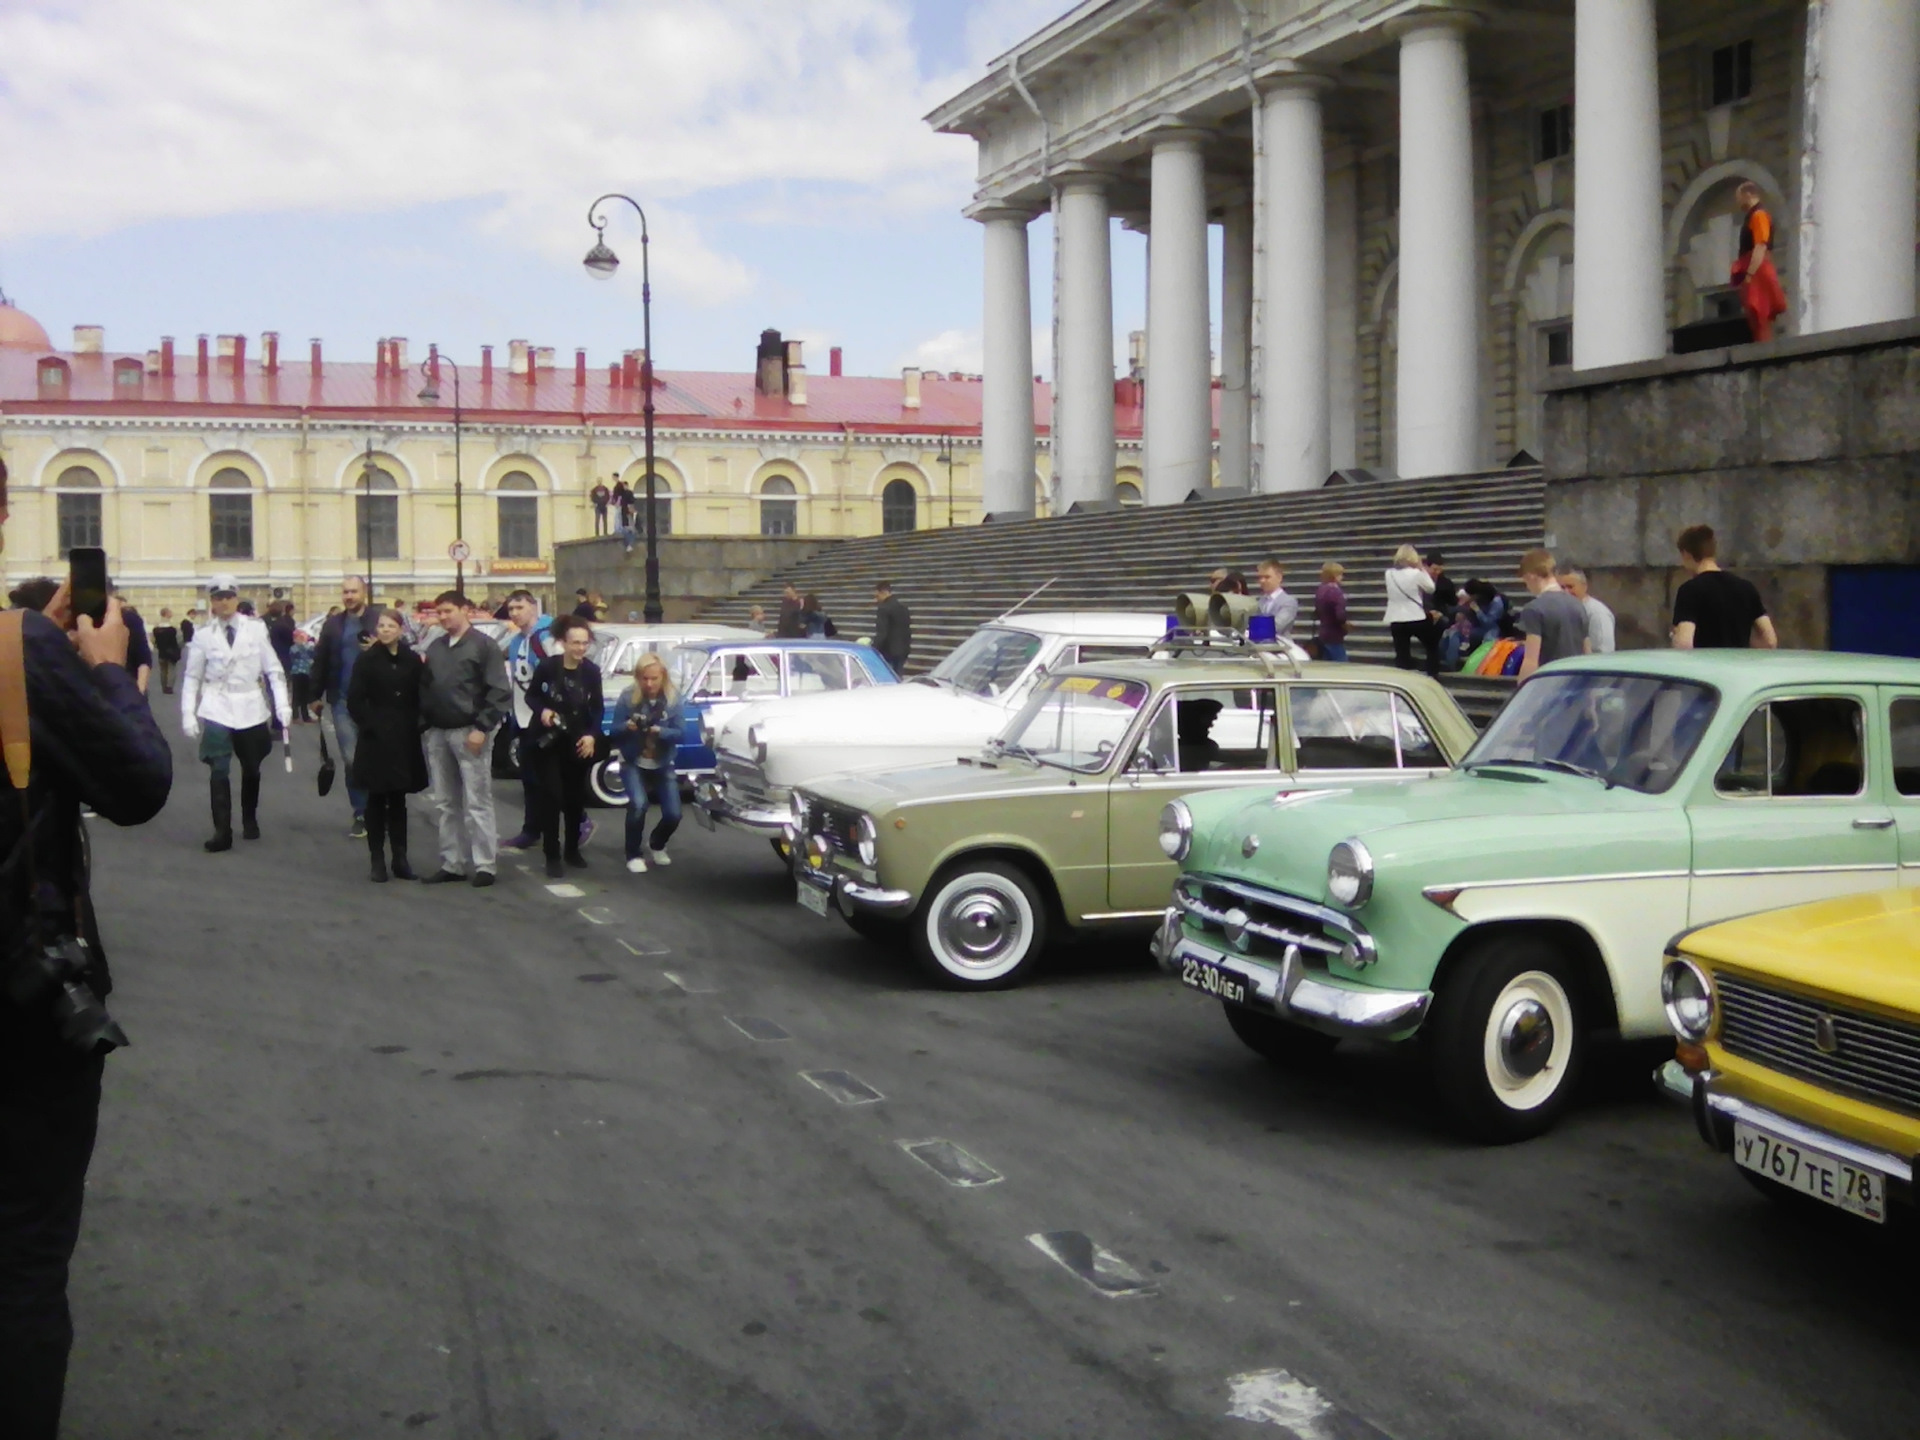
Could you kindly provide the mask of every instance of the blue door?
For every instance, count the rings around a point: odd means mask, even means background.
[[[1830,648],[1837,651],[1920,658],[1920,571],[1917,566],[1836,566],[1829,569]]]

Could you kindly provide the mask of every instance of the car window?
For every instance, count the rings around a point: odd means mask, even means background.
[[[713,655],[695,688],[695,697],[743,699],[773,698],[780,694],[780,677],[778,653],[770,650],[723,651]]]
[[[846,657],[839,651],[794,651],[788,653],[789,677],[789,694],[801,694],[848,689]]]
[[[1148,738],[1158,741],[1157,758],[1165,759],[1170,735],[1172,759],[1181,775],[1274,768],[1275,696],[1271,687],[1252,687],[1233,690],[1177,689],[1166,698]]]
[[[1069,649],[1075,658],[1070,661],[1055,662],[1058,666],[1069,663],[1082,664],[1099,664],[1119,660],[1139,659],[1148,653],[1148,647],[1143,644],[1135,645],[1083,643]]]
[[[1864,714],[1859,702],[1846,697],[1809,697],[1773,701],[1760,706],[1748,715],[1716,774],[1715,787],[1721,794],[1775,797],[1857,796],[1864,787]]]
[[[1920,795],[1920,699],[1905,698],[1893,700],[1890,709],[1890,725],[1895,788],[1899,794],[1909,796]]]
[[[857,689],[880,683],[868,670],[859,655],[848,655],[848,671],[850,678],[850,688]]]
[[[951,684],[961,691],[985,697],[1002,694],[1017,681],[1042,647],[1041,636],[1029,632],[990,626],[976,632],[940,662],[930,673],[930,679]]]
[[[1299,770],[1392,769],[1404,764],[1444,764],[1418,716],[1402,705],[1392,692],[1354,687],[1292,686],[1287,689]]]
[[[1087,773],[1099,770],[1109,764],[1151,691],[1142,682],[1083,675],[1057,676],[1042,685],[994,744],[1000,748],[1040,763]]]
[[[1556,673],[1549,668],[1519,688],[1462,761],[1462,767],[1503,766],[1587,772],[1610,783],[1652,795],[1667,792],[1683,772],[1717,710],[1718,692],[1696,682],[1650,676],[1583,670]]]

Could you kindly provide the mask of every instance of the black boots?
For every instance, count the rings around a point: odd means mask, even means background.
[[[256,816],[260,791],[260,774],[256,770],[249,772],[243,771],[241,783],[242,838],[256,840],[262,837]]]
[[[204,847],[208,852],[221,852],[231,849],[233,844],[232,823],[232,796],[230,779],[214,775],[210,781],[210,796],[214,833],[213,837],[205,842]]]
[[[408,851],[408,816],[404,797],[392,806],[387,818],[387,827],[391,852],[391,873],[394,879],[408,881],[416,878],[409,864]]]
[[[384,882],[391,878],[405,881],[416,879],[408,861],[408,818],[404,798],[380,796],[370,800],[366,818],[371,864],[371,879],[375,882]],[[385,855],[390,844],[392,860],[391,868],[387,865]]]

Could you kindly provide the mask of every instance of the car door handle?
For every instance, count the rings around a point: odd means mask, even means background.
[[[1863,830],[1878,830],[1892,827],[1895,822],[1892,816],[1884,817],[1856,817],[1852,822],[1853,828]]]

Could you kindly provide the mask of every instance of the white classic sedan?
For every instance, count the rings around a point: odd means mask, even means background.
[[[791,816],[791,789],[833,774],[876,771],[941,761],[976,752],[1017,714],[1040,677],[1071,664],[1144,655],[1167,631],[1165,615],[1090,611],[1015,614],[983,626],[926,674],[897,685],[792,698],[745,707],[726,719],[713,740],[717,772],[696,789],[695,818],[710,827],[720,822],[764,834],[778,845]]]

